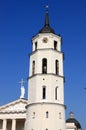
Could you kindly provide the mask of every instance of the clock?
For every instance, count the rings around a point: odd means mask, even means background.
[[[48,41],[47,37],[44,37],[42,41],[45,43],[49,42]]]

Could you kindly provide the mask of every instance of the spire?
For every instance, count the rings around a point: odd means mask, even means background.
[[[46,6],[46,11],[45,22],[45,26],[50,26],[49,23],[49,19],[48,10],[48,6]]]
[[[53,29],[50,27],[49,18],[48,10],[48,6],[46,6],[46,10],[45,21],[44,27],[38,32],[41,33],[55,33]]]

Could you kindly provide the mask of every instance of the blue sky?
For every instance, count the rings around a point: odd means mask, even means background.
[[[66,117],[67,119],[69,115],[68,115],[70,111],[73,111],[75,115],[75,118],[79,120],[83,129],[84,130],[86,129],[86,90],[84,90],[84,87],[86,87],[86,1],[84,0],[65,0],[67,1],[59,0],[5,0],[0,0],[0,105],[2,105],[15,100],[19,98],[20,96],[20,86],[19,82],[23,77],[25,81],[26,80],[25,86],[26,92],[26,99],[27,97],[27,80],[29,69],[29,59],[28,54],[31,53],[31,38],[42,28],[44,24],[45,12],[45,5],[48,4],[49,6],[49,13],[50,23],[53,29],[55,30],[56,34],[61,34],[63,40],[62,49],[65,55],[64,66],[64,73],[66,82],[65,83],[65,105],[67,106],[66,113]]]

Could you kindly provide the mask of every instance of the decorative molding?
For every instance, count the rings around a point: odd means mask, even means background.
[[[63,54],[63,52],[56,50],[53,48],[45,48],[41,49],[37,49],[33,51],[33,52],[28,55],[29,57],[39,51],[51,51],[51,50],[55,52],[58,52],[59,54]]]
[[[36,105],[40,105],[38,104],[43,105],[44,104],[49,105],[50,104],[62,106],[66,109],[66,106],[63,104],[58,103],[46,102],[35,102],[37,103],[32,103],[27,105],[26,108],[26,110],[29,106]]]
[[[25,99],[19,99],[15,101],[14,101],[0,107],[0,114],[1,114],[4,113],[2,114],[11,113],[25,113],[26,111],[25,107],[27,104],[27,100]]]
[[[36,73],[38,74],[35,74],[27,78],[28,79],[29,79],[36,76],[41,76],[39,75],[44,76],[45,75],[46,76],[51,75],[65,79],[64,78],[64,76],[53,74],[55,73],[48,73],[44,74],[40,73]]]

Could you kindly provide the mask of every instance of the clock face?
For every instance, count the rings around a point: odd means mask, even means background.
[[[44,37],[43,40],[44,43],[47,43],[48,41],[47,37]]]

